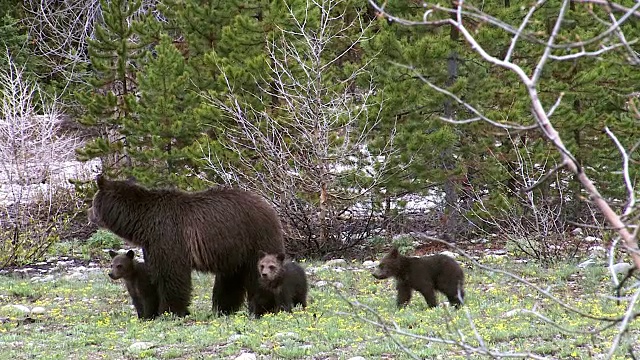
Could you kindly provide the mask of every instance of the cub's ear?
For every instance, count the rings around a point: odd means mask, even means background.
[[[267,253],[262,250],[259,250],[258,255],[259,255],[259,259],[261,259],[268,255]]]
[[[129,184],[137,184],[138,182],[136,177],[132,175],[128,177],[127,176],[126,182]]]
[[[278,253],[276,256],[277,260],[281,262],[284,261],[285,257],[285,254],[283,253]]]
[[[113,250],[109,250],[109,254],[111,258],[113,258],[119,254]]]
[[[135,256],[135,254],[133,250],[129,250],[126,254],[127,257],[131,259],[133,259]]]
[[[389,253],[389,257],[394,258],[398,257],[399,255],[399,251],[397,247],[393,247]]]

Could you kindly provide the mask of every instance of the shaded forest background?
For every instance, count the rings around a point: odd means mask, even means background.
[[[479,240],[488,245],[511,243],[524,254],[548,262],[578,255],[584,236],[577,237],[575,229],[607,237],[601,217],[591,206],[572,174],[563,170],[544,176],[558,165],[559,156],[544,140],[538,128],[530,127],[532,114],[524,87],[513,74],[482,61],[451,26],[402,26],[384,18],[363,0],[209,1],[200,0],[128,1],[16,1],[0,0],[0,39],[7,52],[0,59],[3,105],[3,170],[18,182],[51,184],[34,202],[15,201],[3,205],[2,240],[6,256],[0,264],[15,264],[39,258],[60,237],[82,236],[83,212],[92,197],[92,179],[72,179],[75,189],[54,186],[49,168],[25,166],[43,158],[33,147],[43,143],[62,156],[61,143],[80,161],[94,161],[110,177],[123,179],[133,175],[143,185],[171,187],[191,191],[213,186],[237,186],[261,193],[276,206],[286,227],[288,251],[295,257],[329,257],[361,254],[399,234],[422,231],[462,245]],[[623,48],[583,59],[564,58],[561,48],[541,76],[539,87],[543,102],[549,107],[563,94],[553,114],[557,131],[606,199],[621,210],[626,193],[618,149],[603,130],[608,127],[627,148],[637,142],[637,120],[629,110],[639,95],[640,73]],[[559,36],[565,40],[589,38],[606,30],[589,4],[572,3]],[[471,2],[489,15],[517,26],[528,11],[529,1]],[[498,28],[470,19],[476,38],[488,52],[499,55],[508,51],[512,37]],[[479,116],[444,93],[448,92],[481,111],[485,117],[523,127],[509,130],[478,122],[456,127],[441,119],[469,120]],[[549,1],[534,16],[530,26],[542,37],[549,33],[560,5]],[[511,57],[534,68],[545,44],[534,39],[520,42]],[[420,16],[421,2],[395,0],[387,5],[388,12],[409,19]],[[638,21],[622,24],[626,37],[640,37]],[[630,151],[630,178],[638,176],[637,153]],[[18,129],[41,129],[17,142]],[[521,191],[542,180],[542,184],[527,192]]]

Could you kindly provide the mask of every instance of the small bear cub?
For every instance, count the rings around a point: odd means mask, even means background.
[[[131,297],[139,319],[153,319],[158,315],[159,303],[159,298],[156,285],[152,283],[146,264],[137,261],[133,250],[129,250],[126,254],[119,254],[111,249],[108,254],[112,257],[111,270],[108,275],[111,279],[115,280],[122,279],[126,286],[128,292]]]
[[[250,305],[251,310],[258,318],[269,312],[276,313],[283,310],[288,312],[292,312],[292,308],[299,304],[306,309],[308,286],[305,271],[299,264],[289,261],[285,261],[285,257],[284,253],[270,254],[260,251],[257,266],[259,274],[259,287]]]
[[[442,292],[448,299],[450,304],[458,308],[462,305],[464,297],[463,282],[464,275],[461,267],[453,258],[443,254],[439,254],[423,257],[410,257],[401,255],[396,247],[394,248],[380,260],[379,266],[371,274],[378,279],[385,279],[392,277],[396,279],[397,303],[398,308],[405,307],[410,301],[413,289],[420,292],[425,299],[429,307],[437,306],[435,290]]]

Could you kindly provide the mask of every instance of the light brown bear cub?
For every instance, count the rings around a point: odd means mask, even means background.
[[[108,275],[114,280],[123,279],[134,306],[140,319],[153,319],[158,315],[159,303],[159,298],[156,286],[151,281],[146,264],[137,261],[133,250],[129,250],[126,254],[119,254],[111,249],[108,254],[112,257],[111,270]]]
[[[273,254],[268,254],[262,251],[257,266],[259,274],[259,287],[257,292],[250,304],[250,310],[258,318],[264,314],[269,312],[276,313],[282,310],[292,313],[292,308],[299,304],[306,309],[308,286],[306,276],[304,269],[296,263],[289,261],[285,261],[285,256],[283,253]]]
[[[396,278],[397,298],[397,306],[401,308],[407,305],[411,298],[413,289],[420,292],[424,297],[429,307],[437,306],[435,289],[446,295],[450,304],[458,308],[462,305],[464,297],[463,283],[464,277],[463,270],[457,262],[447,255],[439,254],[420,258],[403,256],[399,252],[397,248],[393,248],[390,252],[383,257],[378,266],[373,272],[373,276],[378,279],[385,279],[391,277]]]

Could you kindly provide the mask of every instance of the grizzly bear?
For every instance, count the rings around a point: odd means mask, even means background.
[[[111,270],[107,275],[114,280],[123,279],[134,306],[140,319],[154,319],[158,314],[158,299],[157,288],[151,281],[146,264],[138,262],[134,259],[135,255],[133,250],[129,250],[126,254],[119,254],[111,249],[108,254],[112,257]]]
[[[399,253],[398,248],[394,248],[381,259],[379,265],[373,272],[373,276],[378,279],[385,279],[391,277],[396,278],[397,300],[397,305],[400,309],[408,304],[412,295],[412,289],[420,292],[424,297],[429,307],[437,306],[435,290],[442,292],[448,299],[450,304],[458,308],[462,305],[464,297],[463,282],[463,270],[455,260],[446,255],[438,254],[420,258],[403,256]]]
[[[148,189],[132,181],[119,181],[109,180],[100,175],[96,179],[98,188],[88,213],[89,219],[100,227],[108,229],[128,242],[141,247],[153,282],[157,284],[159,299],[159,313],[170,312],[178,316],[187,316],[192,292],[191,272],[196,270],[215,274],[211,309],[218,314],[229,314],[239,310],[245,299],[251,300],[258,288],[258,274],[256,267],[260,251],[275,253],[284,252],[282,227],[276,211],[263,199],[257,195],[243,190],[226,188],[213,188],[198,192],[186,192],[174,189]]]
[[[249,306],[252,313],[258,318],[268,312],[276,313],[282,310],[292,313],[292,308],[300,304],[303,309],[306,308],[308,287],[306,276],[304,269],[296,263],[289,261],[285,261],[285,253],[269,254],[262,251],[257,265],[260,276],[258,292]]]

